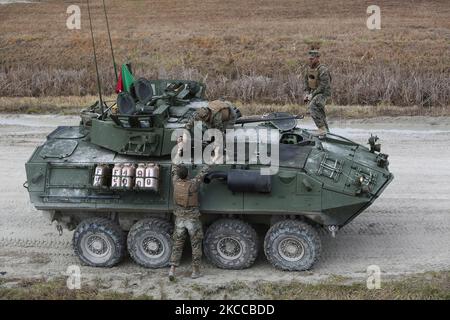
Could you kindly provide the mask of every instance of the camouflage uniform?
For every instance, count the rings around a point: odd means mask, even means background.
[[[311,94],[312,97],[309,103],[309,107],[310,113],[316,125],[319,129],[324,128],[329,133],[329,128],[327,123],[325,109],[325,105],[327,101],[331,95],[331,76],[329,71],[327,67],[321,64],[315,68],[308,67],[305,73],[304,84],[305,90],[305,94]],[[311,77],[316,77],[316,79],[311,79]]]
[[[214,128],[219,130],[223,132],[229,127],[233,126],[236,120],[236,115],[234,111],[231,103],[226,101],[214,100],[208,104],[208,108],[211,110],[211,114],[210,118],[206,122],[204,118],[205,112],[204,107],[203,110],[198,110],[186,125],[186,129],[191,130],[194,125],[194,121],[203,121],[207,128]]]
[[[177,204],[175,199],[176,195],[174,193],[174,205],[175,227],[173,235],[173,246],[170,261],[170,265],[175,266],[179,265],[186,237],[186,233],[189,233],[192,250],[192,265],[195,267],[199,267],[201,262],[202,252],[202,246],[203,232],[200,220],[200,215],[199,206],[193,206],[185,207]],[[202,170],[192,179],[188,180],[183,180],[179,178],[177,173],[179,165],[173,164],[171,173],[173,186],[175,191],[175,185],[181,181],[186,181],[190,184],[189,189],[192,194],[198,193],[199,189],[204,177],[209,172],[209,166],[204,166]]]

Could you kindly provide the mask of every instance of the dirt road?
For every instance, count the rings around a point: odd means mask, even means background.
[[[81,268],[83,280],[99,283],[104,288],[150,294],[157,298],[196,298],[199,294],[187,288],[194,284],[215,290],[237,281],[249,283],[257,281],[275,282],[297,280],[305,282],[315,282],[334,274],[364,281],[368,265],[378,265],[384,275],[396,275],[450,269],[450,118],[407,117],[343,121],[336,120],[331,123],[332,130],[361,143],[366,143],[368,136],[373,132],[381,137],[382,151],[390,155],[390,169],[395,175],[394,181],[371,207],[337,234],[335,239],[323,232],[323,256],[311,272],[281,272],[269,266],[262,253],[253,268],[241,271],[224,271],[208,265],[204,269],[205,276],[195,281],[183,276],[189,271],[189,257],[185,257],[179,281],[175,284],[167,282],[165,277],[167,270],[147,270],[132,263],[129,258],[118,266],[110,269]],[[71,248],[71,231],[59,236],[54,227],[30,205],[27,193],[22,185],[25,180],[24,164],[36,146],[44,140],[46,135],[58,125],[78,124],[78,117],[7,115],[0,115],[0,269],[0,277],[55,277],[64,275],[68,266],[79,263]],[[311,122],[305,121],[302,125],[312,127]],[[247,298],[251,298],[253,293],[249,292]]]

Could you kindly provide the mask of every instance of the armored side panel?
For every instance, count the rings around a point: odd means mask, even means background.
[[[68,135],[68,132],[76,133],[79,127],[59,127],[55,132],[49,135],[45,144],[37,148],[26,165],[28,188],[31,200],[37,209],[46,210],[98,211],[143,212],[168,212],[171,203],[169,195],[170,183],[170,161],[160,161],[159,184],[158,193],[151,190],[134,188],[134,186],[114,188],[111,184],[111,179],[104,185],[95,185],[96,166],[108,166],[112,168],[117,164],[137,164],[136,158],[118,155],[114,152],[97,146],[89,142],[86,136],[80,135]],[[144,159],[140,158],[140,163],[149,164],[156,163],[155,159],[148,158]]]
[[[77,127],[60,127],[48,136],[44,145],[38,147],[26,165],[28,188],[31,200],[37,209],[91,213],[100,212],[127,214],[132,213],[171,213],[173,193],[170,174],[171,168],[170,151],[174,144],[170,137],[173,130],[183,125],[177,121],[170,122],[169,107],[161,105],[153,115],[136,119],[141,122],[138,126],[134,123],[130,125],[129,119],[103,120],[93,119],[90,130]],[[277,173],[269,177],[259,177],[262,164],[249,162],[247,156],[245,164],[225,164],[213,166],[213,179],[201,188],[201,207],[204,217],[227,214],[237,214],[249,217],[302,215],[324,226],[343,226],[371,205],[393,178],[387,167],[387,156],[371,151],[366,147],[330,133],[321,141],[307,130],[292,128],[281,134],[279,148],[279,164]],[[180,114],[185,114],[190,107],[175,109]],[[193,165],[190,170],[193,175],[199,168]]]

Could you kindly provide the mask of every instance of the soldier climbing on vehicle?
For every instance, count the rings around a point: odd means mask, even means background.
[[[193,127],[195,121],[201,121],[205,124],[207,128],[214,128],[219,130],[223,132],[228,128],[232,128],[234,124],[239,115],[239,112],[229,101],[215,100],[208,103],[208,105],[197,110],[194,115],[188,122],[185,127],[186,129],[191,130]]]
[[[174,206],[175,226],[173,236],[173,245],[170,263],[169,280],[174,281],[176,268],[179,265],[187,233],[189,234],[192,248],[192,278],[197,278],[201,276],[200,269],[202,254],[202,249],[203,231],[200,219],[199,200],[199,190],[205,176],[210,170],[210,165],[204,165],[194,178],[188,179],[188,168],[183,164],[179,164],[182,151],[183,138],[179,137],[177,141],[177,152],[172,167],[171,176],[172,174],[173,192]],[[212,159],[213,163],[217,157],[216,154]]]

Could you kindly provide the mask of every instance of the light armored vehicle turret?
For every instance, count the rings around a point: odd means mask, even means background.
[[[140,265],[151,268],[168,266],[171,249],[172,218],[171,152],[176,143],[172,138],[173,131],[184,127],[197,109],[208,104],[203,98],[205,85],[191,81],[162,80],[150,81],[141,79],[134,82],[131,91],[119,94],[116,104],[108,106],[97,103],[82,112],[80,126],[60,127],[49,134],[45,143],[37,147],[26,165],[27,186],[32,204],[39,210],[43,210],[59,227],[74,230],[73,243],[75,253],[87,265],[109,267],[115,265],[128,253]],[[269,143],[269,153],[278,150],[278,171],[272,175],[262,175],[260,169],[268,166],[258,161],[260,154],[248,152],[243,163],[214,165],[201,190],[201,212],[205,230],[204,249],[206,256],[216,267],[234,269],[250,267],[258,255],[261,240],[266,258],[277,268],[288,270],[305,270],[311,268],[320,255],[321,248],[318,228],[329,229],[333,234],[361,213],[375,201],[394,177],[388,170],[387,155],[381,153],[376,137],[370,137],[369,148],[332,133],[319,140],[314,132],[300,127],[296,118],[284,113],[276,113],[260,118],[242,118],[235,107],[237,118],[235,128],[256,130],[275,129],[279,135],[278,144]],[[189,168],[193,174],[199,167],[192,163]]]

